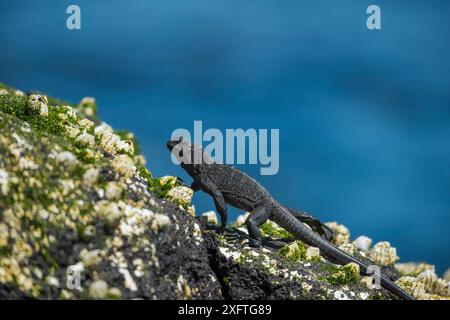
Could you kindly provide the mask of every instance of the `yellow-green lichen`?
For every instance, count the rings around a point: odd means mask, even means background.
[[[358,283],[361,278],[359,272],[359,266],[354,263],[349,263],[349,264],[342,266],[334,268],[333,269],[330,275],[326,276],[324,279],[333,285],[340,286],[347,285],[351,283]]]
[[[290,233],[283,229],[274,225],[275,224],[271,222],[267,222],[260,226],[260,231],[262,232],[263,236],[276,238],[281,239],[291,239],[292,237]]]
[[[307,258],[307,248],[305,244],[303,242],[299,241],[295,241],[287,245],[280,250],[280,254],[285,258],[290,261],[305,261]]]

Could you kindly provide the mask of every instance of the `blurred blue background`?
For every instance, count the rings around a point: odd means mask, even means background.
[[[181,168],[172,165],[165,143],[175,128],[193,128],[193,120],[203,120],[203,128],[280,128],[280,172],[274,176],[259,176],[259,166],[241,167],[262,182],[279,201],[309,212],[326,221],[337,220],[350,228],[353,237],[364,234],[376,240],[390,240],[404,261],[425,261],[436,264],[440,273],[450,266],[450,36],[450,1],[332,1],[214,0],[54,1],[22,1],[0,1],[0,81],[23,90],[36,89],[67,100],[78,101],[85,96],[95,96],[98,102],[101,118],[116,127],[134,131],[141,143],[153,175],[177,175],[190,181]],[[366,7],[371,4],[380,4],[382,12],[382,31],[369,31],[366,27]],[[82,15],[82,31],[69,31],[66,27],[66,7],[71,4],[80,5]],[[206,195],[196,194],[194,200],[198,213],[212,209],[214,204]],[[233,220],[239,212],[233,208],[230,213]]]

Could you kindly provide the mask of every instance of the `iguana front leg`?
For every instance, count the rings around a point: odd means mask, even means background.
[[[221,191],[219,189],[210,178],[206,177],[198,177],[192,185],[194,185],[194,188],[198,188],[203,190],[212,196],[214,200],[215,206],[221,218],[221,226],[220,230],[222,233],[225,229],[227,224],[227,210],[226,203],[223,196]]]
[[[189,188],[193,190],[195,192],[200,190],[200,186],[198,182],[194,180],[189,186]]]

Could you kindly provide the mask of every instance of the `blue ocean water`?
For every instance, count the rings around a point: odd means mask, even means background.
[[[0,81],[24,90],[36,89],[67,100],[77,101],[85,96],[95,96],[99,105],[101,118],[116,127],[132,130],[140,141],[150,169],[156,175],[174,174],[190,181],[185,173],[171,162],[165,143],[175,128],[193,129],[193,120],[202,120],[204,128],[280,128],[280,172],[274,176],[259,176],[259,166],[239,166],[262,182],[280,202],[305,210],[326,221],[336,220],[349,227],[354,237],[365,233],[376,241],[390,240],[404,261],[425,261],[436,264],[440,273],[450,266],[450,60],[449,21],[450,5],[449,1],[375,1],[382,9],[382,30],[370,32],[365,26],[367,6],[373,2],[357,0],[276,1],[262,0],[227,1],[223,0],[86,1],[38,1],[25,0],[0,2]],[[81,7],[82,30],[70,32],[66,27],[66,7],[74,3]],[[206,195],[196,194],[194,200],[198,213],[213,208],[213,202]],[[240,212],[230,209],[231,220]]]

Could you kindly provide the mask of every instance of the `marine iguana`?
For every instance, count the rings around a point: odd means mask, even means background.
[[[352,262],[358,264],[361,275],[371,275],[370,265],[352,256],[341,250],[328,241],[333,234],[330,230],[314,217],[293,209],[289,210],[275,200],[263,186],[250,176],[229,165],[216,163],[204,152],[201,146],[192,144],[181,137],[167,142],[168,148],[181,165],[194,180],[190,187],[195,191],[201,190],[209,194],[213,199],[217,210],[221,218],[221,231],[225,230],[227,221],[227,204],[251,213],[245,222],[253,246],[260,246],[263,239],[259,227],[269,219],[276,223],[296,238],[311,246],[318,247],[322,255],[333,263],[344,265]],[[414,300],[413,297],[389,279],[383,272],[380,276],[381,286],[402,298],[408,300]],[[311,228],[306,227],[303,223],[308,224]],[[321,236],[314,232],[318,232]]]

